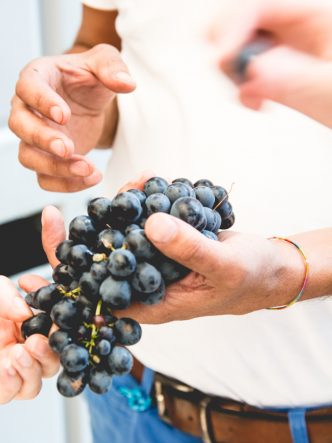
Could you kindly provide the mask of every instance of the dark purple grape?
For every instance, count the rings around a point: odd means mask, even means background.
[[[58,289],[57,284],[54,284],[54,283],[47,286],[43,287],[36,291],[35,296],[36,304],[38,307],[38,309],[42,310],[49,313],[55,304],[56,304],[60,301],[62,297]]]
[[[118,346],[115,346],[107,358],[108,369],[112,374],[117,375],[122,375],[126,374],[130,372],[133,366],[133,358],[130,352],[126,348]]]
[[[35,309],[39,309],[38,301],[37,300],[36,296],[36,292],[31,292],[27,294],[26,294],[25,298],[25,302],[31,307]]]
[[[210,189],[213,191],[215,197],[215,201],[214,206],[215,208],[220,202],[224,202],[228,201],[228,194],[226,190],[226,189],[221,186],[214,186]]]
[[[141,204],[139,200],[133,193],[128,192],[124,192],[119,194],[113,199],[111,207],[111,215],[113,222],[116,218],[118,222],[125,222],[129,225],[139,219],[142,213],[142,208]]]
[[[185,197],[194,197],[195,195],[193,189],[184,183],[177,182],[172,184],[168,186],[165,192],[165,194],[169,199],[171,203],[173,203],[180,198]]]
[[[125,280],[116,280],[110,276],[104,280],[100,287],[100,295],[104,303],[113,309],[124,309],[128,307],[131,301],[131,290],[129,282]]]
[[[57,382],[57,388],[60,394],[66,397],[70,398],[78,395],[83,392],[88,380],[88,376],[87,372],[83,371],[73,374],[68,373],[67,371],[63,370],[58,377]]]
[[[206,225],[206,219],[204,209],[201,203],[197,200],[193,198],[189,197],[182,197],[174,202],[172,206],[170,214],[184,221],[199,230],[203,230]]]
[[[98,356],[107,356],[111,351],[112,346],[111,345],[110,341],[109,341],[106,339],[101,339],[96,345],[95,350]]]
[[[109,274],[109,272],[107,268],[107,264],[108,264],[107,260],[104,260],[104,261],[93,263],[90,269],[90,273],[94,279],[98,282],[102,282]]]
[[[119,344],[126,346],[133,345],[139,342],[142,335],[142,331],[141,327],[138,322],[133,319],[129,318],[121,318],[115,322],[114,328],[114,332],[116,337]]]
[[[115,277],[120,278],[128,277],[134,273],[136,269],[136,259],[133,253],[128,250],[122,249],[118,249],[111,253],[108,262],[108,270],[110,271],[111,275]]]
[[[233,209],[231,205],[228,201],[225,201],[223,204],[216,208],[216,210],[220,215],[223,221],[224,220],[230,218],[233,214]]]
[[[129,189],[131,190],[126,191],[132,193],[137,197],[141,204],[142,205],[144,204],[147,197],[145,193],[142,191],[138,189]]]
[[[154,266],[146,262],[138,263],[136,271],[132,279],[132,285],[135,290],[140,292],[147,293],[151,293],[157,290],[160,286],[162,282],[162,278],[161,274]]]
[[[110,390],[112,385],[112,377],[107,371],[103,370],[96,369],[92,369],[89,379],[89,386],[92,391],[98,394],[104,394]]]
[[[174,180],[173,179],[172,183],[182,183],[186,184],[192,188],[193,188],[193,184],[189,179],[185,178],[178,178]]]
[[[61,284],[65,286],[70,286],[70,285],[73,281],[75,277],[75,273],[73,269],[69,265],[65,264],[59,264],[54,268],[52,277],[53,277],[54,282]]]
[[[60,355],[60,360],[62,365],[67,372],[72,373],[76,373],[84,370],[88,366],[89,362],[89,353],[87,349],[81,346],[74,344],[70,344],[64,348]]]
[[[77,302],[73,300],[68,298],[64,298],[55,305],[53,307],[51,311],[51,317],[54,323],[61,329],[66,330],[70,330],[76,327],[79,320],[79,315],[78,317],[79,310],[77,304]]]
[[[49,344],[52,350],[57,353],[60,354],[66,346],[74,342],[71,336],[68,332],[69,331],[58,330],[51,334],[49,338]]]
[[[144,191],[147,196],[157,193],[164,193],[168,186],[168,182],[164,179],[160,177],[154,177],[150,179],[144,184]]]
[[[156,255],[157,250],[153,245],[147,238],[145,233],[143,229],[138,229],[133,231],[132,231],[126,236],[125,240],[130,250],[135,256],[135,257],[139,259],[150,260]]]
[[[201,186],[203,186],[212,187],[213,185],[213,184],[210,180],[206,179],[201,179],[197,181],[194,184],[194,188]]]
[[[205,207],[212,208],[214,207],[215,197],[213,192],[210,187],[204,186],[199,186],[195,188],[195,193],[197,200],[201,202],[201,204]]]
[[[98,300],[99,292],[100,282],[95,279],[90,272],[87,272],[83,273],[81,278],[79,281],[79,286],[81,290],[81,294],[82,296],[86,296],[88,300],[96,301]]]
[[[31,335],[36,334],[40,334],[48,337],[49,332],[52,325],[52,322],[49,316],[45,313],[40,313],[24,321],[21,326],[21,331],[22,335],[25,339]]]
[[[111,344],[114,342],[115,338],[113,329],[107,326],[102,326],[99,331],[99,336],[101,339],[105,339],[111,343]]]
[[[147,214],[148,216],[154,213],[159,212],[169,213],[171,205],[171,203],[169,199],[165,194],[160,193],[156,193],[149,196],[148,196],[145,203],[146,205],[147,210]]]
[[[111,204],[111,200],[107,198],[102,197],[100,198],[96,198],[92,200],[89,202],[87,210],[90,217],[96,225],[102,227],[106,225],[109,221],[109,215]]]
[[[84,244],[92,247],[95,243],[97,234],[95,226],[91,218],[85,215],[81,215],[74,218],[71,222],[69,226],[69,239],[74,241],[75,243]],[[68,260],[68,261],[70,265],[70,261]]]
[[[137,301],[146,305],[152,305],[160,303],[163,299],[165,295],[166,290],[164,281],[163,280],[160,286],[157,290],[150,293],[145,293],[136,291],[135,294],[135,298]]]
[[[235,222],[235,218],[234,214],[231,214],[229,218],[223,219],[221,226],[221,229],[228,229],[233,226]]]
[[[68,258],[69,265],[77,271],[83,272],[89,270],[91,266],[92,262],[92,258],[93,254],[87,246],[82,244],[77,244],[79,245],[74,245],[71,249],[69,253]]]
[[[64,241],[58,245],[55,253],[57,258],[60,262],[64,264],[68,264],[68,255],[71,248],[74,244],[75,243],[71,240],[66,240]]]
[[[104,230],[98,234],[97,245],[97,250],[100,252],[105,252],[110,253],[113,249],[117,249],[122,247],[124,242],[124,236],[119,230],[111,229],[106,229]]]
[[[141,228],[138,224],[132,224],[128,226],[127,226],[125,230],[125,234],[126,236],[131,232],[134,230],[138,229],[142,229]]]
[[[180,280],[190,273],[190,270],[178,263],[166,257],[164,257],[159,260],[157,267],[166,283],[169,284]]]

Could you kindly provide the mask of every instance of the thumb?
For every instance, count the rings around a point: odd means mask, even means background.
[[[220,260],[220,245],[218,242],[208,239],[190,225],[170,215],[161,213],[150,215],[145,225],[145,231],[148,237],[162,253],[194,271],[204,275],[211,274]]]
[[[56,208],[52,206],[48,206],[43,210],[42,217],[42,241],[44,250],[47,256],[49,262],[53,268],[59,263],[58,259],[56,258],[55,253],[57,247],[66,237],[63,217],[60,211]]]

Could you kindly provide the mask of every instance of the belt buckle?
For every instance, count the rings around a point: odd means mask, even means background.
[[[215,439],[213,434],[213,430],[210,419],[209,411],[209,407],[212,401],[212,397],[206,397],[201,400],[199,407],[200,417],[200,421],[202,433],[202,439],[204,443],[215,443]]]

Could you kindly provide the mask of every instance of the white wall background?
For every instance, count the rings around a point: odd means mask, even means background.
[[[22,168],[17,161],[17,151],[18,141],[6,127],[10,108],[10,101],[20,69],[31,59],[45,54],[57,54],[70,47],[80,22],[81,0],[0,0],[0,51],[1,55],[0,68],[0,224],[39,211],[47,204],[55,204],[61,207],[67,222],[76,215],[84,211],[85,204],[88,199],[101,194],[101,189],[97,187],[91,190],[73,195],[65,195],[45,192],[39,189],[33,173]],[[42,391],[37,399],[27,402],[14,402],[8,405],[0,406],[0,442],[8,443],[91,443],[86,407],[81,399],[66,401],[57,393],[53,379],[45,383]],[[110,153],[100,151],[92,154],[92,158],[102,171]],[[51,271],[43,266],[36,271],[49,277]]]

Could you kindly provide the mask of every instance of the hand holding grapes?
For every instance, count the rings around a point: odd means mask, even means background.
[[[8,402],[14,399],[30,399],[35,397],[40,391],[42,377],[48,377],[52,376],[57,372],[59,365],[57,356],[51,350],[48,345],[46,337],[39,335],[31,336],[24,344],[22,339],[20,330],[22,321],[23,321],[32,315],[31,310],[21,297],[12,282],[8,279],[1,276],[0,279],[0,404]]]

